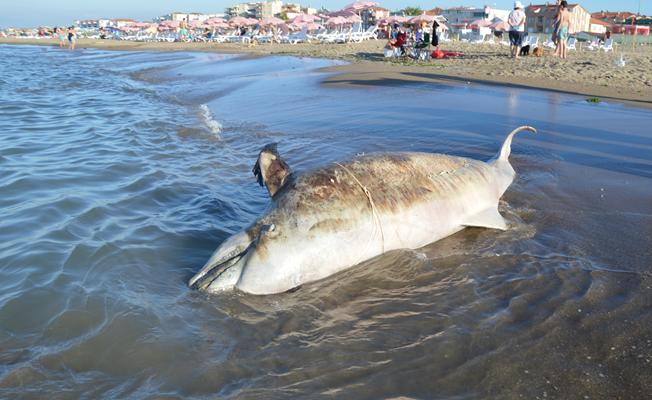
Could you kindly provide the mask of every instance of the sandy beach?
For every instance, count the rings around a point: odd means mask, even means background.
[[[618,45],[614,52],[580,50],[571,52],[567,61],[552,57],[552,50],[546,48],[544,58],[531,56],[512,61],[508,56],[508,47],[497,44],[474,44],[452,41],[442,45],[443,50],[461,52],[465,55],[457,59],[418,61],[407,59],[386,60],[382,54],[384,40],[374,40],[361,43],[335,44],[263,44],[252,47],[240,44],[194,43],[140,42],[107,40],[79,39],[77,48],[94,48],[112,50],[183,51],[208,51],[265,55],[291,55],[346,60],[349,64],[330,68],[337,74],[327,79],[326,84],[349,85],[382,85],[416,81],[433,82],[498,84],[547,90],[598,98],[602,100],[623,102],[640,107],[652,108],[652,46]],[[1,44],[58,45],[56,40],[40,39],[0,38]],[[622,55],[627,64],[623,67],[615,65]]]

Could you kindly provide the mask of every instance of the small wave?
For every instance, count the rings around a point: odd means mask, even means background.
[[[214,119],[212,114],[210,110],[206,104],[201,104],[199,108],[201,109],[199,113],[202,121],[211,132],[219,136],[222,130],[222,126],[219,122]]]

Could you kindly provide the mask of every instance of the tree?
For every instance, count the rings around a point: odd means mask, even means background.
[[[409,16],[417,16],[423,14],[423,10],[419,7],[418,6],[412,7],[411,6],[404,8],[402,11],[404,15]]]

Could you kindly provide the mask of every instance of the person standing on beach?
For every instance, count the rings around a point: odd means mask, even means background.
[[[523,10],[523,7],[521,2],[517,0],[514,4],[514,10],[511,11],[508,17],[509,33],[511,56],[513,58],[518,58],[525,30],[525,26],[526,16]]]
[[[560,20],[559,35],[558,39],[560,51],[559,52],[559,56],[563,59],[567,59],[567,42],[570,24],[570,14],[567,7],[567,0],[562,0],[560,4]]]
[[[560,7],[561,1],[557,0],[556,5],[557,10],[553,20],[553,25],[552,42],[556,45],[554,55],[556,57],[560,55],[559,34],[560,21],[561,11]]]
[[[440,50],[439,45],[439,39],[438,35],[437,30],[439,26],[438,22],[435,20],[433,20],[431,38],[431,44],[435,47],[435,51],[439,51]]]
[[[59,28],[58,26],[55,30],[59,40],[59,46],[60,48],[64,48],[66,45],[65,43],[66,39],[66,35],[63,27]]]
[[[74,50],[77,37],[77,34],[74,26],[70,26],[68,29],[68,40],[70,44],[70,50]]]

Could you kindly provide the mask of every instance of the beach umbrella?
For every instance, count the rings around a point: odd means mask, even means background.
[[[226,21],[225,19],[217,17],[212,17],[214,18],[210,18],[204,21],[205,24],[209,25],[213,25],[223,23],[227,22]]]
[[[324,27],[320,24],[315,22],[311,22],[304,25],[308,30],[309,31],[313,31],[318,30],[323,28]]]
[[[159,24],[159,28],[170,29],[175,29],[179,27],[180,25],[180,21],[166,20],[164,21],[163,21]]]
[[[396,15],[398,16],[391,16],[386,19],[387,23],[391,23],[389,24],[396,23],[400,23],[398,24],[404,23],[408,21],[408,18],[404,16],[400,16]]]
[[[237,16],[233,18],[232,18],[228,21],[230,25],[235,26],[243,26],[248,25],[248,19],[243,17]]]
[[[374,7],[375,7],[379,4],[374,2],[370,1],[359,0],[352,3],[345,7],[344,6],[344,10],[353,10],[358,11],[368,9]]]
[[[347,22],[349,21],[345,18],[340,16],[330,17],[326,22],[326,24],[331,25],[341,25],[349,23]]]
[[[499,31],[502,32],[507,31],[509,30],[509,26],[507,22],[503,21],[499,21],[490,25],[490,28],[495,31]]]
[[[430,23],[435,20],[435,16],[423,14],[418,16],[417,16],[410,19],[408,23],[416,24],[420,24],[424,22]]]
[[[205,25],[203,21],[195,20],[193,20],[188,23],[188,25],[189,27],[195,29],[204,27],[204,25]]]
[[[246,18],[247,21],[245,25],[250,26],[256,25],[260,23],[260,21],[258,19],[254,18]]]
[[[322,19],[315,15],[305,14],[300,14],[293,18],[291,22],[295,24],[310,23],[314,22],[318,19]]]
[[[280,25],[285,23],[286,22],[281,19],[276,17],[271,16],[273,17],[268,17],[264,18],[260,21],[260,25],[266,26],[273,25]]]
[[[356,15],[350,15],[352,16],[344,17],[345,19],[346,17],[347,22],[352,23],[357,23],[362,22],[362,20],[360,16]]]
[[[468,26],[471,27],[475,27],[479,28],[484,27],[488,27],[492,25],[493,24],[489,21],[483,19],[479,19],[471,22]]]

